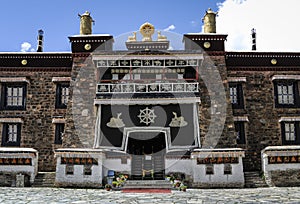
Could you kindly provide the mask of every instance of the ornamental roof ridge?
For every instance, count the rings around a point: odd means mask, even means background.
[[[51,54],[71,54],[71,52],[67,51],[63,51],[61,52],[0,52],[0,55],[13,54],[27,55],[25,54],[32,55],[36,55],[34,54],[38,55]]]
[[[266,52],[248,51],[226,51],[225,54],[228,57],[300,57],[300,52]]]
[[[72,35],[68,37],[83,37],[87,38],[91,37],[95,37],[108,36],[108,37],[113,35],[109,34],[92,34],[90,35]]]
[[[10,59],[27,58],[66,58],[71,59],[72,57],[72,53],[70,52],[33,52],[0,52],[0,58],[5,59]]]
[[[205,36],[206,35],[213,36],[217,36],[222,35],[223,36],[227,36],[228,34],[223,33],[225,34],[219,33],[206,33],[200,32],[198,33],[186,33],[183,35],[201,35]]]

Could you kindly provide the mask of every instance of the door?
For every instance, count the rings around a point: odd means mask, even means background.
[[[165,153],[165,146],[166,148],[165,139],[165,134],[158,132],[140,132],[138,133],[134,132],[134,134],[131,133],[128,139],[128,153],[132,155],[132,161],[131,178],[136,180],[149,179],[154,179],[159,180],[164,179],[165,165],[164,159]]]

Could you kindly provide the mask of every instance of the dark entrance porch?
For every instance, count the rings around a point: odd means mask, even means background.
[[[165,162],[164,160],[166,144],[165,139],[165,133],[159,132],[131,132],[128,138],[128,153],[132,155],[131,179],[136,180],[148,180],[152,179],[159,180],[163,180],[165,175],[164,176],[165,168]]]

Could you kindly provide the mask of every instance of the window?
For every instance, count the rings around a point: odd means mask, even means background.
[[[21,124],[19,123],[3,123],[2,140],[2,146],[20,146],[21,127]]]
[[[62,137],[64,130],[64,123],[56,123],[55,126],[55,139],[54,143],[57,144],[62,144]]]
[[[231,164],[224,164],[224,175],[228,175],[232,174],[232,168]]]
[[[141,78],[140,74],[134,74],[133,76],[134,80],[140,80]]]
[[[72,164],[66,164],[65,173],[67,175],[73,175],[74,173],[74,165]]]
[[[92,165],[87,164],[89,165],[84,165],[83,172],[84,170],[83,174],[86,175],[92,175]]]
[[[56,99],[56,108],[67,108],[68,101],[69,97],[69,84],[57,84]]]
[[[275,106],[280,108],[287,107],[299,107],[299,100],[298,87],[298,83],[295,81],[290,81],[286,80],[284,81],[278,81],[273,84],[275,84],[274,88],[275,96]]]
[[[162,78],[162,74],[156,74],[156,80],[161,80]]]
[[[23,110],[25,109],[25,105],[26,99],[25,101],[26,95],[26,84],[21,84],[7,83],[3,83],[2,86],[2,90],[1,103],[2,109],[9,110]]]
[[[116,74],[112,74],[112,80],[118,80],[118,76],[120,75]]]
[[[235,121],[237,122],[234,122],[235,127],[236,137],[237,144],[245,144],[246,142],[245,137],[245,133],[244,122],[240,121]]]
[[[300,144],[299,129],[299,123],[298,121],[296,122],[283,122],[281,123],[282,133],[282,141],[283,145],[291,145]]]
[[[213,175],[214,173],[214,165],[212,164],[207,164],[206,167],[206,175]]]
[[[240,109],[244,108],[243,97],[242,84],[234,83],[230,83],[229,85],[230,97],[231,103],[233,108],[236,109]]]

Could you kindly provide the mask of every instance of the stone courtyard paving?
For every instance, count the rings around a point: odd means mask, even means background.
[[[300,187],[296,187],[292,188],[271,188],[249,189],[188,189],[187,192],[173,191],[167,194],[159,193],[154,194],[140,193],[123,193],[120,191],[107,191],[100,189],[78,189],[56,188],[0,188],[0,204],[40,204],[44,203],[51,204],[61,204],[65,203],[76,204],[94,203],[105,204],[149,204],[187,204],[191,203],[196,204],[217,203],[221,204],[226,203],[246,203],[250,204],[255,203],[291,203],[296,204],[300,203]]]

